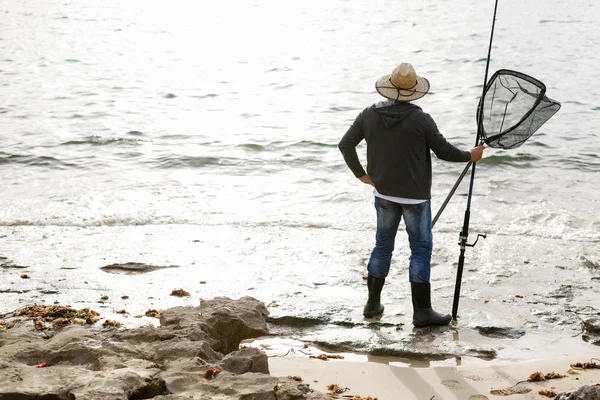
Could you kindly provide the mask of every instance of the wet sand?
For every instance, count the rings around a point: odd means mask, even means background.
[[[600,289],[600,266],[597,243],[574,242],[531,236],[512,236],[506,232],[488,232],[488,238],[468,249],[458,319],[449,327],[416,329],[411,326],[411,308],[406,263],[408,253],[400,241],[382,297],[386,310],[382,318],[368,321],[360,315],[366,297],[365,266],[370,250],[372,232],[369,226],[355,233],[327,228],[240,226],[219,227],[177,226],[108,227],[86,228],[87,236],[77,228],[49,227],[11,227],[0,263],[0,314],[31,304],[69,304],[77,308],[88,307],[99,311],[103,318],[116,320],[129,327],[155,323],[154,318],[135,318],[150,309],[164,309],[179,305],[197,305],[200,298],[254,296],[268,306],[271,339],[292,339],[325,350],[363,355],[391,357],[414,366],[477,366],[497,362],[510,362],[590,353],[597,350],[598,334],[582,329],[583,322],[598,315],[598,293]],[[458,248],[455,233],[436,231],[432,273],[433,305],[441,312],[451,312]],[[181,288],[190,293],[189,297],[171,296],[172,290]]]
[[[417,400],[428,399],[485,400],[499,396],[509,396],[520,399],[536,399],[545,398],[538,393],[543,390],[551,391],[557,394],[576,390],[585,385],[594,385],[600,383],[600,369],[587,370],[572,370],[570,364],[578,362],[589,362],[589,353],[580,357],[568,357],[498,365],[483,367],[453,367],[413,368],[375,363],[346,362],[342,360],[321,361],[297,357],[270,357],[269,362],[271,374],[278,376],[299,376],[317,390],[327,392],[329,385],[334,384],[344,390],[343,395],[347,395],[351,398],[356,395],[384,400]],[[527,382],[530,375],[539,371],[545,375],[554,372],[560,373],[565,378],[548,380],[541,382]],[[599,357],[600,350],[594,354]],[[566,371],[573,371],[573,376]]]

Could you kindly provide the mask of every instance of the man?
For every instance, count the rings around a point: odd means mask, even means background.
[[[364,109],[358,116],[339,143],[339,148],[349,168],[362,183],[374,186],[375,206],[377,217],[376,243],[368,262],[368,299],[362,315],[370,319],[383,313],[384,307],[380,302],[380,295],[389,271],[397,230],[403,216],[411,250],[409,269],[413,308],[413,324],[417,327],[449,324],[451,316],[438,314],[431,308],[430,263],[432,248],[432,223],[430,202],[432,177],[431,150],[439,159],[455,162],[477,162],[482,158],[483,146],[479,146],[467,151],[460,150],[448,142],[439,131],[433,119],[419,107],[410,102],[424,96],[429,90],[429,80],[417,75],[412,65],[408,63],[400,63],[391,74],[380,78],[376,83],[376,91],[387,99]],[[363,169],[355,148],[364,138],[367,144],[367,172]]]

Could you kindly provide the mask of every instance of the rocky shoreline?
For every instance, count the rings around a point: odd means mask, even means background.
[[[328,399],[327,395],[313,390],[296,377],[275,377],[270,375],[267,355],[258,348],[239,346],[243,340],[269,335],[266,323],[269,312],[263,303],[253,297],[245,297],[235,300],[225,297],[218,297],[211,300],[202,300],[198,307],[174,307],[161,312],[159,327],[150,326],[126,330],[107,325],[99,328],[69,323],[61,327],[47,327],[33,319],[17,322],[8,329],[0,329],[0,400],[17,399],[70,400],[74,399],[113,400],[159,399],[172,400],[195,399],[283,400]]]

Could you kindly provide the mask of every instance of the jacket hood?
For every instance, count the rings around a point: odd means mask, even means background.
[[[374,106],[375,110],[381,117],[386,128],[392,127],[400,122],[415,110],[421,110],[420,107],[409,102],[401,101],[396,102],[389,100],[391,101],[383,101],[375,104]]]

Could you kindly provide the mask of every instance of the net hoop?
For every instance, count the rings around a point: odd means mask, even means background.
[[[505,135],[515,129],[532,114],[543,99],[544,99],[546,91],[546,87],[544,83],[528,75],[517,71],[506,69],[501,69],[496,71],[488,82],[485,88],[484,93],[480,99],[477,111],[478,133],[478,140],[483,142],[482,138],[484,130],[483,127],[483,103],[485,99],[485,95],[492,86],[498,76],[505,75],[515,76],[526,81],[527,81],[540,88],[540,92],[537,97],[533,105],[521,118],[518,123],[515,124],[506,130],[488,137],[487,136],[483,139],[487,142],[493,141]]]

